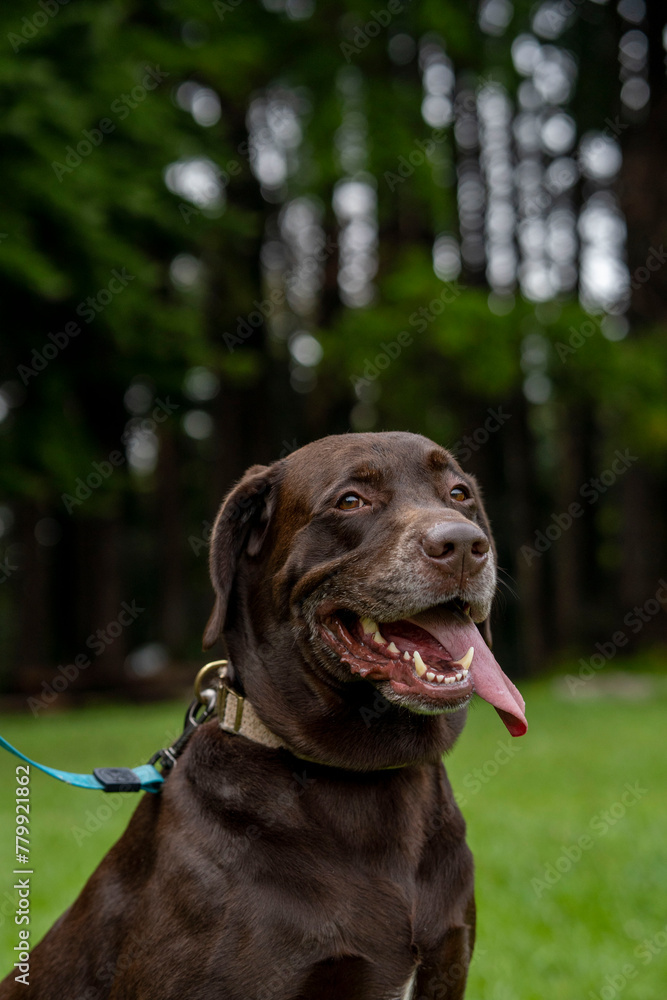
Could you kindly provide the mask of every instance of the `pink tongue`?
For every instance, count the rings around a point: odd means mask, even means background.
[[[528,728],[524,713],[525,707],[524,700],[517,688],[504,673],[472,620],[465,620],[453,612],[430,610],[408,619],[436,638],[450,656],[460,659],[470,647],[474,646],[474,654],[470,670],[475,692],[482,698],[495,707],[505,725],[512,736],[523,736]]]

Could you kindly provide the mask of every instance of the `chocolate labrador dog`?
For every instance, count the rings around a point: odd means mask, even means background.
[[[91,877],[80,896],[32,953],[29,992],[9,978],[0,989],[3,1000],[29,994],[32,1000],[446,1000],[463,997],[475,930],[472,857],[464,838],[466,830],[441,760],[463,729],[468,704],[475,693],[493,705],[512,736],[526,732],[523,699],[489,652],[488,620],[496,584],[494,545],[477,484],[443,448],[418,435],[394,432],[335,435],[308,445],[267,467],[253,466],[229,494],[216,519],[209,554],[216,603],[205,633],[206,649],[223,636],[229,652],[228,685],[238,695],[234,724],[207,722],[196,731],[158,795],[145,795],[124,834]]]

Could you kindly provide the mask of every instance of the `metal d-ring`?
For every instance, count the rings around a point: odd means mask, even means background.
[[[223,682],[226,676],[226,668],[229,660],[223,659],[224,660],[212,661],[203,666],[197,673],[194,684],[194,691],[196,699],[202,703],[206,703],[203,696],[205,688],[209,688],[209,685],[204,685],[204,679],[209,678],[212,682],[213,678],[208,676],[212,674],[218,679],[219,683]],[[213,686],[218,687],[218,685]]]

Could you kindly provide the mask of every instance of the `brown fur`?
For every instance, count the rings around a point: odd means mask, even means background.
[[[229,649],[234,687],[249,698],[261,718],[298,756],[225,733],[212,721],[198,729],[159,795],[145,795],[123,836],[102,862],[79,897],[32,953],[29,996],[34,1000],[268,1000],[395,1000],[415,972],[413,997],[426,1000],[462,998],[474,940],[473,866],[462,819],[441,761],[464,727],[466,710],[425,716],[384,698],[373,684],[354,677],[322,647],[316,632],[321,608],[342,606],[384,621],[397,619],[461,594],[487,617],[496,580],[493,548],[479,572],[444,566],[426,556],[420,542],[440,522],[473,523],[492,540],[477,486],[440,447],[416,435],[388,433],[335,436],[309,445],[270,467],[253,466],[228,496],[218,515],[211,543],[211,573],[217,599],[205,633],[206,648],[223,635]],[[348,515],[335,508],[335,497],[352,488],[370,496],[371,508]],[[448,492],[457,483],[467,484],[473,498],[462,508]],[[0,987],[1,1000],[24,996],[11,975]]]

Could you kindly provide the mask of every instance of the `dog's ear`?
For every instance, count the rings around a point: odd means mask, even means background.
[[[277,485],[280,477],[281,463],[275,463],[270,466],[257,465],[250,467],[236,486],[228,493],[221,506],[212,530],[209,553],[210,577],[216,594],[214,607],[204,632],[203,649],[208,649],[218,640],[224,628],[229,598],[239,558],[244,550],[251,556],[259,555],[276,502]]]

